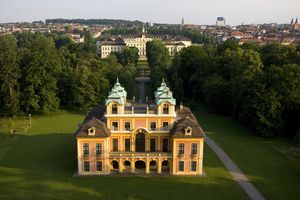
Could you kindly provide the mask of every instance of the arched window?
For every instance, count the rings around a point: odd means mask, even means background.
[[[164,104],[163,107],[163,114],[169,114],[169,105],[168,104]]]
[[[118,109],[117,104],[113,104],[112,107],[112,114],[118,114]]]

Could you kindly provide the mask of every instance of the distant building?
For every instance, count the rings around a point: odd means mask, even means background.
[[[79,34],[67,34],[74,43],[83,43],[85,40],[84,36],[82,36]]]
[[[216,26],[225,26],[226,25],[226,21],[224,17],[217,17]]]
[[[244,33],[240,31],[235,31],[231,32],[231,37],[237,39],[245,38],[244,37]]]
[[[124,47],[126,46],[131,47],[135,47],[139,50],[138,55],[139,53],[139,59],[142,60],[146,60],[146,44],[148,41],[152,41],[153,39],[157,39],[163,42],[168,49],[170,57],[171,56],[173,56],[184,48],[192,45],[192,44],[191,40],[185,37],[181,36],[170,37],[164,36],[158,36],[150,35],[146,33],[141,33],[143,34],[135,35],[123,35],[116,38],[111,38],[105,41],[99,41],[96,43],[97,47],[99,53],[101,58],[106,58],[108,57],[110,53],[123,51]]]
[[[105,105],[92,109],[84,121],[75,134],[77,143],[78,175],[85,175],[130,174],[149,174],[153,175],[157,174],[176,175],[191,175],[196,176],[203,175],[203,155],[205,135],[196,118],[189,108],[185,107],[181,104],[177,107],[171,91],[163,81],[154,94],[155,98],[154,102],[137,103],[127,99],[127,93],[117,80],[106,100]]]
[[[291,24],[291,28],[294,30],[300,30],[300,24],[298,22],[298,18],[296,18],[294,23],[294,19],[292,19]]]

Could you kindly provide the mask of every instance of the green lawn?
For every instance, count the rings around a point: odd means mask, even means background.
[[[285,199],[300,199],[300,147],[296,147],[281,139],[266,139],[254,136],[249,130],[242,126],[237,125],[234,121],[229,118],[213,114],[207,111],[200,105],[199,111],[196,113],[200,123],[207,134],[217,142],[241,169],[262,193],[267,199],[276,199],[280,200]]]
[[[134,200],[157,199],[249,199],[246,195],[233,180],[217,158],[207,146],[205,148],[205,156],[204,167],[207,177],[100,177],[74,177],[73,174],[76,170],[76,154],[74,132],[84,116],[85,112],[61,112],[45,116],[33,117],[33,125],[26,134],[14,134],[4,133],[12,125],[7,125],[9,120],[1,119],[0,134],[0,199],[44,199],[42,200],[53,199],[63,200],[72,199],[130,199]],[[25,128],[28,121],[25,117],[13,122],[14,127],[22,124]]]

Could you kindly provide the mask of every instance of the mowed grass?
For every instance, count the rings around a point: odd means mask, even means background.
[[[281,139],[265,139],[254,135],[246,128],[237,124],[229,118],[213,114],[207,111],[200,105],[196,114],[198,117],[199,122],[208,135],[218,143],[254,184],[263,195],[268,199],[276,199],[280,200],[284,199],[295,200],[300,198],[300,148],[293,145]]]
[[[84,118],[85,112],[76,112],[72,113],[62,112],[44,116],[33,116],[34,123],[27,133],[23,134],[16,134],[0,133],[0,199],[8,200],[13,199],[41,199],[46,200],[51,199],[55,200],[80,199],[129,199],[133,200],[160,199],[249,199],[241,189],[232,179],[213,152],[206,145],[205,153],[204,167],[207,177],[148,177],[138,176],[127,177],[105,176],[81,177],[72,176],[76,170],[76,149],[74,133],[78,125]],[[0,132],[4,132],[1,128]]]

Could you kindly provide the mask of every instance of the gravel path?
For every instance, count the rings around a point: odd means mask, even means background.
[[[262,195],[248,179],[245,175],[239,168],[231,159],[221,148],[218,144],[214,142],[211,138],[206,135],[205,140],[206,144],[213,150],[222,162],[232,176],[233,178],[242,188],[252,200],[265,200],[265,199]]]

